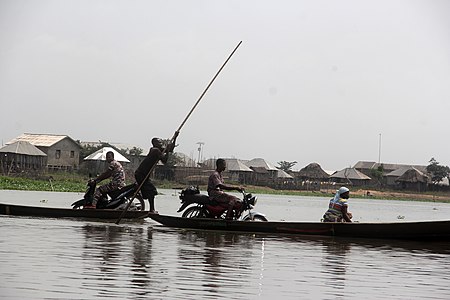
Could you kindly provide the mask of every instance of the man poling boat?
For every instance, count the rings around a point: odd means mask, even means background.
[[[175,132],[168,145],[162,152],[160,157],[162,158],[170,152],[169,150],[173,150],[177,136],[178,136],[182,128],[204,96],[209,88],[215,80],[222,70],[241,44],[242,42],[241,40],[231,53],[207,86],[185,118],[181,124]],[[154,165],[149,164],[145,169],[149,169],[147,173],[143,179],[140,171],[138,175],[141,182],[138,187],[134,195],[133,194],[133,199],[141,190],[144,184],[148,182],[148,178],[160,159],[156,160],[157,161],[152,161]],[[152,208],[151,196],[154,192],[149,191],[147,195],[149,197],[150,207],[150,211],[156,212],[153,204]],[[127,211],[130,205],[128,205],[123,212],[116,222],[116,224],[119,224],[122,217]],[[147,185],[148,189],[151,190],[151,186]]]

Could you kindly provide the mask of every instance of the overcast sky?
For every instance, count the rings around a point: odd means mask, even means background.
[[[127,1],[108,0],[46,1],[0,0],[0,139],[5,143],[23,133],[67,134],[75,140],[117,142],[135,145],[147,152],[153,136],[170,138],[233,49],[242,40],[241,45],[204,97],[181,131],[177,151],[198,159],[198,142],[204,142],[202,157],[264,158],[275,165],[280,161],[297,161],[296,170],[316,161],[326,170],[340,170],[362,160],[394,163],[427,165],[432,156],[443,165],[450,165],[450,1],[420,0],[355,0],[231,1],[197,0]]]

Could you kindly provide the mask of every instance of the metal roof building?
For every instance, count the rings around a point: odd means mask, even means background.
[[[9,144],[5,145],[4,147],[0,148],[0,153],[6,153],[17,154],[33,156],[47,156],[44,152],[30,143],[26,141],[16,141],[16,142]]]
[[[270,163],[265,160],[262,158],[255,158],[245,163],[248,167],[253,168],[251,167],[258,168],[264,168],[265,170],[272,171],[277,171],[278,169]]]
[[[28,142],[24,141],[17,141],[0,148],[0,172],[5,174],[14,173],[25,171],[40,171],[44,169],[46,165],[47,155],[39,149]]]
[[[130,161],[120,153],[113,148],[111,147],[104,147],[87,156],[83,159],[85,160],[106,161],[106,153],[110,151],[114,153],[114,159],[120,162],[125,162],[129,163]]]
[[[78,169],[80,161],[79,160],[79,155],[81,148],[78,142],[66,135],[25,133],[8,142],[7,144],[14,144],[15,142],[22,141],[28,142],[39,149],[47,155],[47,168],[50,170],[69,170]]]

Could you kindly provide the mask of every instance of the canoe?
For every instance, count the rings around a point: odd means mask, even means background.
[[[123,211],[122,210],[104,209],[85,209],[57,208],[41,207],[5,204],[0,204],[0,215],[24,216],[54,218],[66,218],[89,219],[114,220],[115,221],[119,218]],[[146,218],[148,215],[148,211],[127,211],[123,217],[123,219],[134,220]]]
[[[270,233],[292,234],[305,235],[330,236],[360,238],[383,239],[424,240],[433,240],[450,241],[450,221],[432,221],[410,222],[374,223],[333,223],[311,222],[298,222],[276,221],[261,222],[243,221],[232,221],[216,219],[196,218],[185,218],[163,215],[152,214],[148,216],[155,221],[165,226],[180,228],[231,231],[247,232]]]

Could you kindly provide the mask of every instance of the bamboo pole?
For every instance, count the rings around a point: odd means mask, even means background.
[[[243,42],[240,41],[225,61],[212,79],[207,86],[194,105],[173,135],[168,146],[164,150],[163,155],[167,153],[167,150],[169,145],[174,143],[176,138],[183,127],[187,121],[210,87],[228,62],[241,44]],[[140,184],[133,195],[126,207],[116,222],[117,226],[125,214],[128,210],[136,196],[141,189],[143,185],[147,180],[157,164],[157,161],[150,169],[145,178]]]

